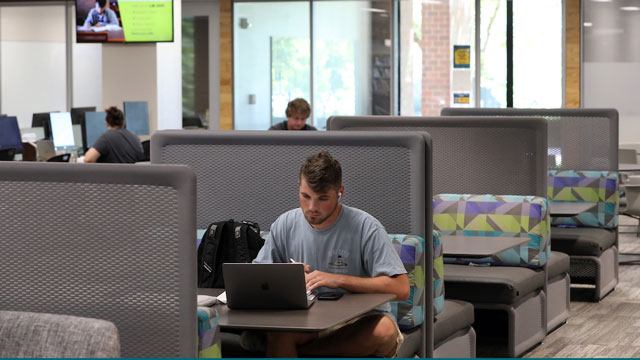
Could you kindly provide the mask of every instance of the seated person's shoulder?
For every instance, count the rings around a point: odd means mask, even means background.
[[[286,124],[286,120],[281,122],[280,122],[273,125],[268,129],[270,130],[287,130]]]

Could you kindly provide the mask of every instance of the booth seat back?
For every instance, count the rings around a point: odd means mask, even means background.
[[[594,227],[612,229],[618,227],[618,209],[619,205],[618,178],[618,172],[612,171],[587,171],[565,170],[548,170],[548,197],[551,201],[564,202],[594,202],[598,204],[593,210],[571,217],[554,217],[551,225],[558,225],[580,227]]]
[[[473,241],[473,236],[518,237],[529,237],[529,242],[521,246],[506,250],[494,256],[482,258],[461,258],[445,257],[443,262],[458,264],[485,264],[507,266],[519,266],[537,268],[545,265],[550,254],[550,227],[548,202],[546,198],[534,196],[495,195],[447,194],[434,195],[434,212],[433,227],[443,235],[462,235],[470,237],[469,241]]]

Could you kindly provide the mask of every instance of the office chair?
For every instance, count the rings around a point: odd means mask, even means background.
[[[0,161],[13,161],[15,156],[16,150],[15,148],[12,148],[8,149],[0,150]]]
[[[120,357],[120,345],[118,331],[116,327],[112,322],[99,319],[53,314],[13,311],[0,311],[0,357],[7,358],[27,357],[36,358],[75,358]]]
[[[71,154],[67,153],[65,154],[63,154],[57,155],[48,159],[47,162],[69,162],[70,160]]]
[[[37,150],[35,146],[31,143],[27,142],[23,142],[22,144],[23,148],[23,153],[22,160],[25,161],[37,161]]]
[[[144,140],[146,141],[142,141],[141,144],[143,149],[144,155],[144,160],[142,161],[150,161],[150,140]]]

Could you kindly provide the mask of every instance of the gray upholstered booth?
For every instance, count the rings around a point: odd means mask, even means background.
[[[381,221],[389,233],[420,235],[425,238],[425,278],[433,278],[433,247],[431,235],[431,211],[425,204],[431,197],[431,168],[428,159],[431,150],[427,135],[406,133],[385,134],[381,136],[367,132],[339,133],[316,132],[184,131],[158,131],[151,137],[151,163],[185,164],[191,166],[197,175],[198,196],[197,227],[204,228],[211,222],[231,218],[258,222],[262,230],[268,230],[272,222],[282,213],[298,206],[298,175],[300,166],[306,157],[321,150],[329,150],[342,164],[345,193],[342,201],[346,204],[365,210]],[[432,356],[433,332],[432,323],[423,321],[422,327],[406,336],[406,342],[400,350],[400,356]],[[425,319],[432,318],[433,287],[425,286],[422,301]],[[221,347],[225,355],[225,342]]]
[[[41,312],[102,319],[115,323],[120,336],[121,356],[126,357],[197,357],[196,277],[195,258],[195,174],[186,166],[33,163],[7,162],[0,164],[0,246],[2,253],[0,264],[0,309],[10,311]]]
[[[552,249],[570,255],[571,261],[570,268],[571,284],[592,285],[594,289],[594,298],[597,302],[614,289],[618,281],[618,220],[617,216],[619,196],[617,191],[618,171],[618,112],[614,109],[475,109],[447,108],[442,110],[442,115],[479,116],[514,116],[525,117],[534,116],[543,117],[548,120],[549,186],[548,195],[551,202],[594,202],[598,204],[595,209],[574,217],[554,218],[551,234]],[[563,182],[565,191],[557,183]]]
[[[541,119],[503,119],[496,121],[492,118],[481,119],[472,117],[381,117],[333,117],[328,119],[327,126],[329,130],[375,130],[379,131],[400,130],[426,131],[431,135],[433,144],[433,194],[497,194],[546,196],[546,123]],[[445,298],[464,300],[473,303],[475,310],[475,321],[473,326],[478,333],[478,353],[490,342],[499,341],[498,349],[506,349],[507,356],[518,356],[542,341],[546,333],[545,283],[545,271],[521,267],[492,266],[472,267],[466,265],[444,264]],[[498,352],[491,352],[490,356],[496,356]]]
[[[103,320],[63,315],[26,312],[0,311],[0,358],[113,358],[120,357],[120,347],[117,328],[113,323]]]

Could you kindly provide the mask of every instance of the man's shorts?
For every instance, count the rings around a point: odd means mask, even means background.
[[[387,313],[377,312],[369,312],[352,319],[348,321],[334,326],[319,333],[319,337],[324,337],[329,335],[333,333],[341,328],[351,324],[353,324],[369,316],[373,316],[382,315],[389,318],[394,325],[396,330],[396,345],[394,349],[388,354],[385,357],[389,358],[396,357],[397,351],[404,340],[404,337],[399,328],[395,319],[391,315]]]

